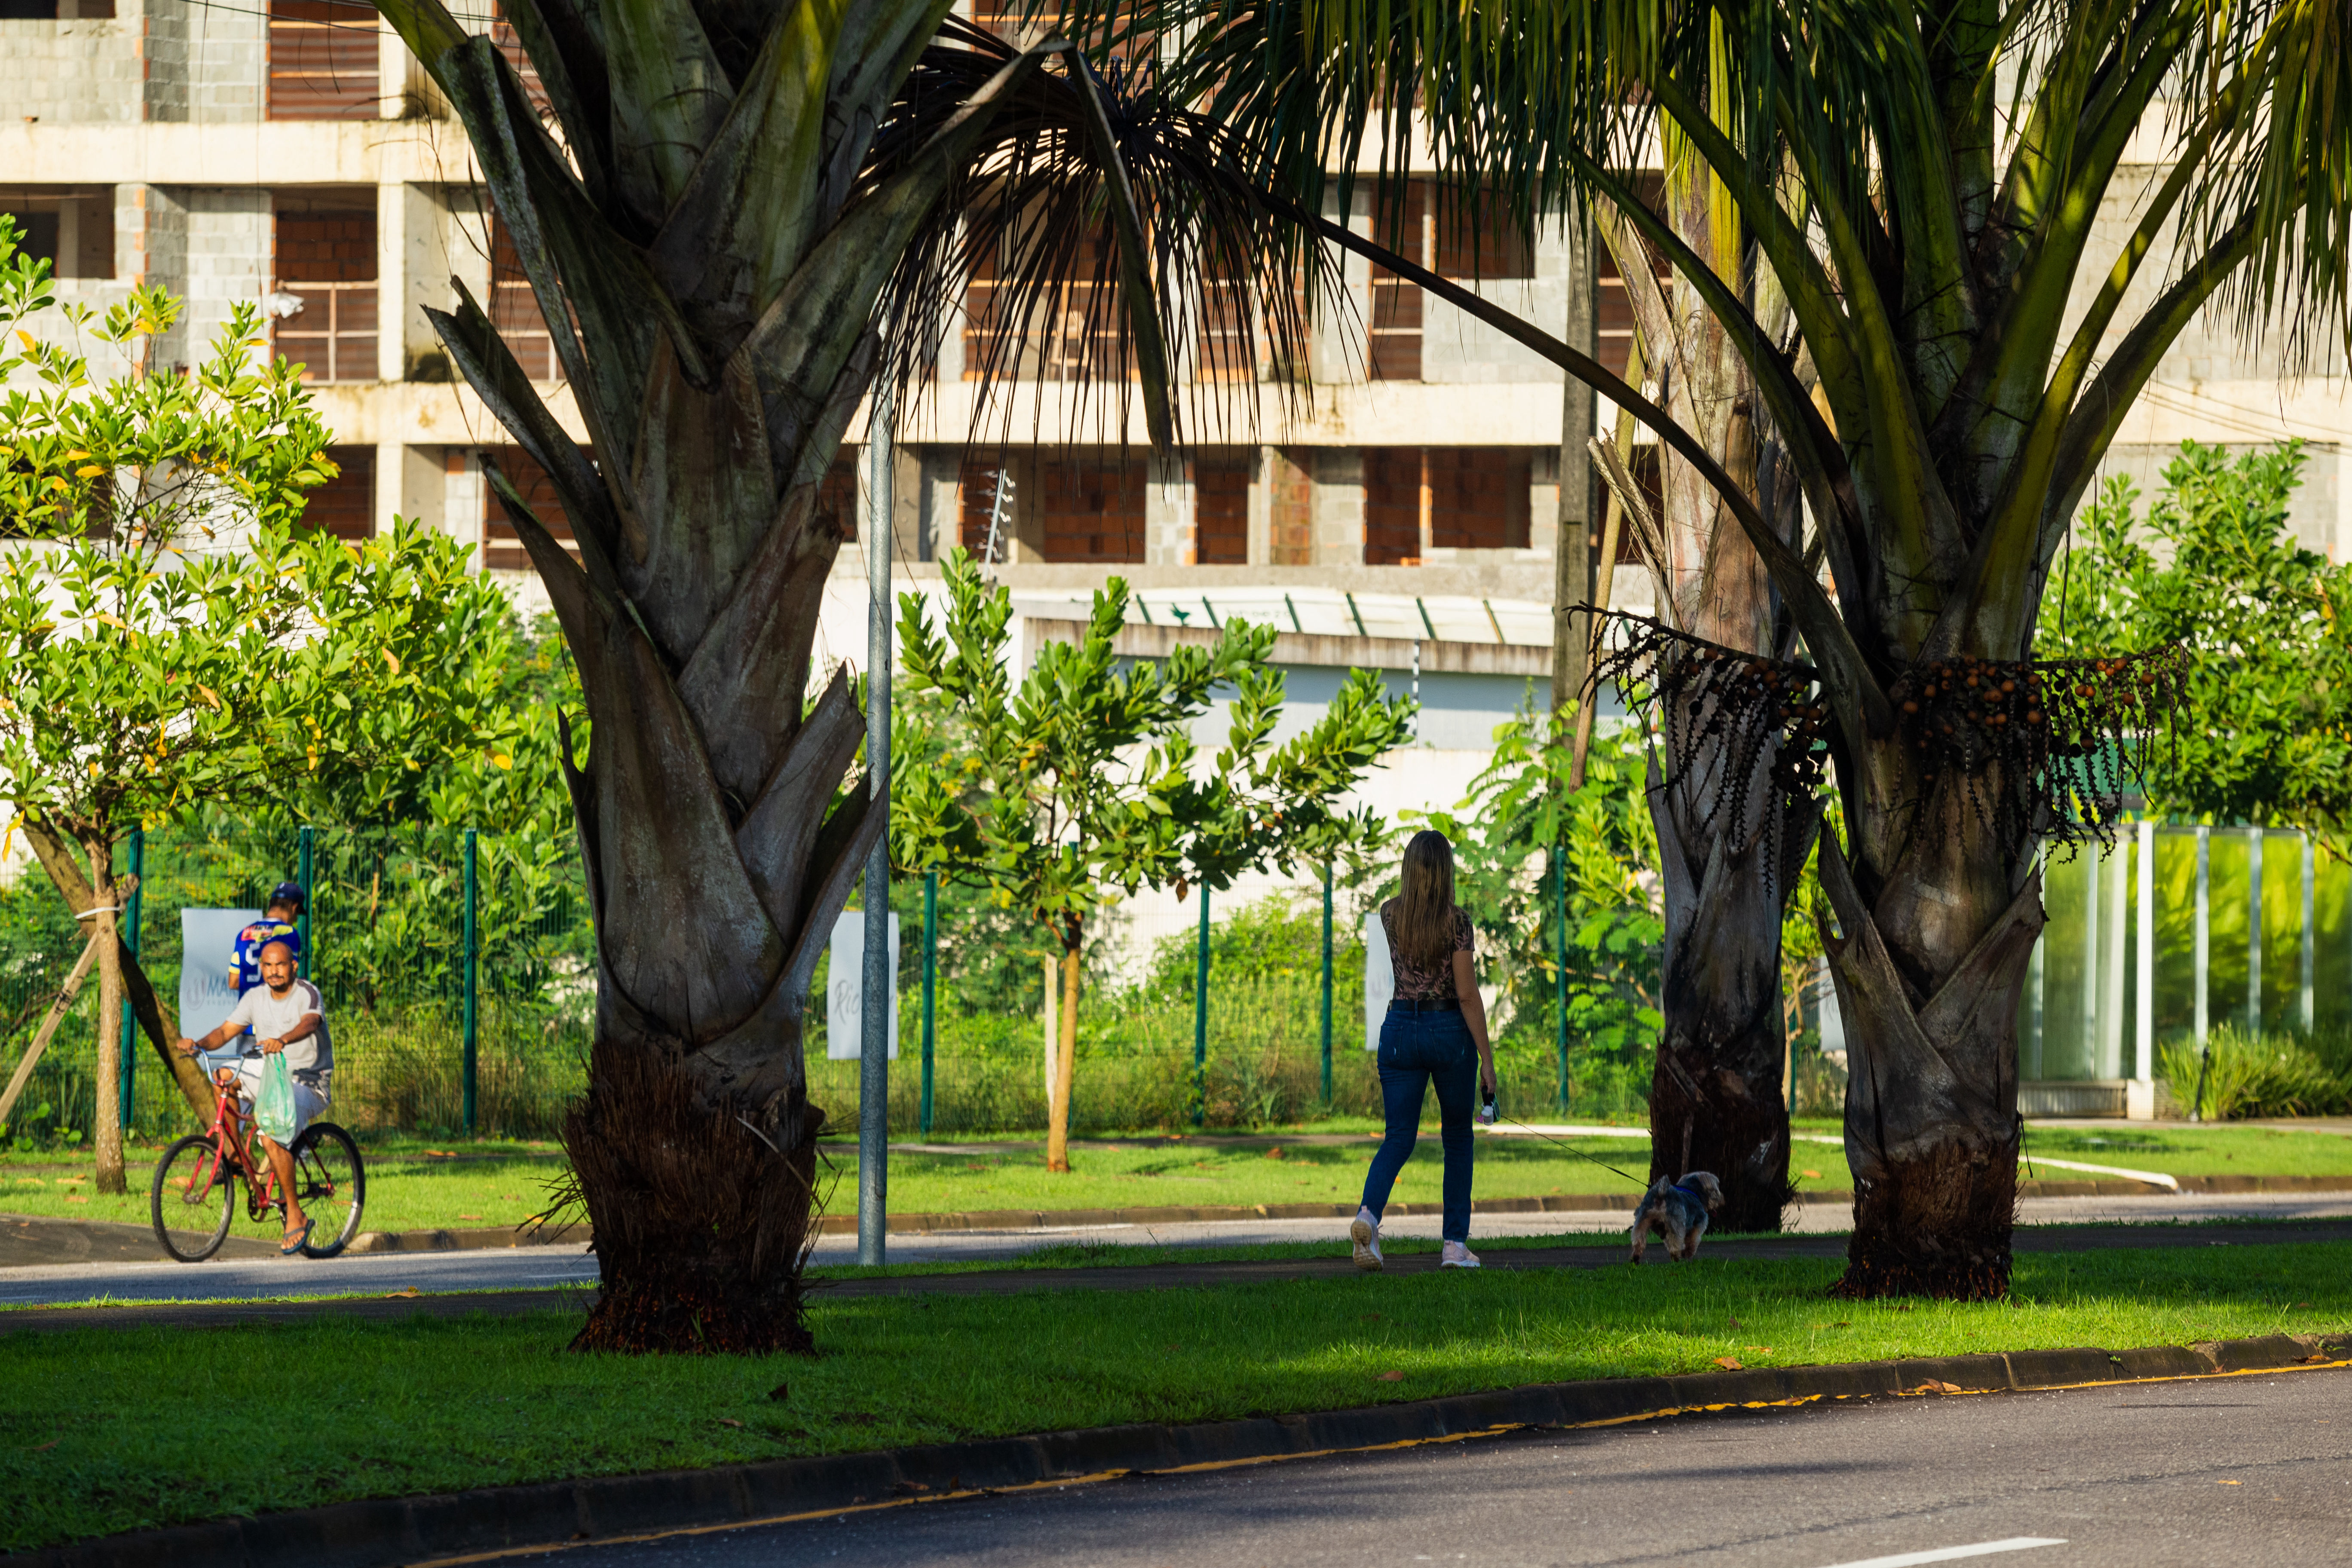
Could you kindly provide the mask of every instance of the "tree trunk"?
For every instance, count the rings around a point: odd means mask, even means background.
[[[97,1058],[94,1148],[94,1185],[100,1193],[119,1194],[127,1191],[121,1100],[121,1064],[120,1043],[123,990],[117,918],[112,908],[116,889],[110,869],[111,843],[101,836],[93,836],[84,841],[91,869],[92,910],[100,973],[96,1036]]]
[[[1866,880],[1827,834],[1820,846],[1821,879],[1838,929],[1822,932],[1848,1042],[1850,1066],[1843,1138],[1855,1184],[1854,1229],[1839,1295],[1862,1299],[1910,1295],[1995,1300],[2008,1294],[2021,1121],[2017,1112],[2017,1018],[2023,984],[2043,919],[2039,875],[2029,858],[1996,842],[1965,783],[1950,788],[1906,778],[1925,807],[1903,816],[1905,833],[1873,832],[1859,847],[1894,873]],[[1897,777],[1901,757],[1874,757]]]
[[[1821,820],[1817,804],[1784,809],[1771,776],[1778,748],[1721,714],[1666,716],[1663,767],[1653,751],[1648,795],[1662,857],[1665,935],[1660,1006],[1664,1024],[1654,1060],[1651,1104],[1653,1181],[1707,1170],[1719,1179],[1726,1202],[1715,1223],[1727,1230],[1778,1231],[1791,1192],[1780,1000],[1781,913]],[[1619,498],[1629,528],[1652,574],[1658,620],[1693,637],[1760,658],[1780,654],[1770,580],[1759,553],[1712,489],[1685,462],[1661,458],[1655,510],[1638,493]],[[1759,422],[1753,384],[1723,328],[1689,283],[1660,282],[1646,244],[1620,220],[1598,225],[1619,258],[1645,364],[1662,366],[1663,397],[1743,489],[1755,495],[1780,460],[1769,426]],[[1702,182],[1669,192],[1669,218],[1703,255],[1716,254],[1707,190]],[[1792,484],[1762,505],[1792,537],[1800,521]]]
[[[1062,993],[1060,1013],[1060,1043],[1054,1060],[1054,1079],[1049,1104],[1047,1165],[1049,1172],[1066,1174],[1071,1169],[1067,1152],[1082,964],[1079,949],[1066,948],[1062,962]]]
[[[1769,777],[1773,751],[1763,747],[1737,822],[1724,810],[1706,815],[1730,749],[1717,736],[1702,755],[1685,760],[1675,783],[1666,783],[1653,754],[1649,787],[1665,881],[1666,935],[1660,1001],[1665,1026],[1656,1054],[1650,1103],[1653,1182],[1706,1170],[1721,1183],[1726,1205],[1713,1222],[1727,1231],[1778,1231],[1793,1190],[1789,1179],[1789,1115],[1783,1089],[1786,1039],[1780,993],[1780,924],[1786,892],[1819,831],[1820,808],[1785,809]]]

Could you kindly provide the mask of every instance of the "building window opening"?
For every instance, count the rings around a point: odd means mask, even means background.
[[[273,120],[328,121],[376,119],[380,115],[379,58],[382,31],[375,8],[362,0],[271,0],[268,11],[268,117]]]
[[[1249,498],[1252,465],[1248,452],[1203,454],[1192,461],[1192,481],[1195,532],[1195,562],[1199,564],[1247,564]]]
[[[339,471],[323,484],[305,492],[305,504],[297,526],[309,531],[327,532],[345,541],[360,542],[373,535],[374,471],[375,450],[372,446],[331,446],[324,454]]]
[[[309,207],[278,211],[276,225],[276,287],[266,305],[276,321],[276,353],[302,366],[306,382],[348,383],[378,379],[377,348],[379,332],[376,217],[373,209]]]
[[[18,254],[51,263],[51,276],[58,280],[111,279],[114,275],[114,211],[111,187],[0,187],[0,212],[16,220]]]

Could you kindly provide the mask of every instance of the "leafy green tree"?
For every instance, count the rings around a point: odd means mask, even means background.
[[[20,541],[0,556],[0,784],[58,889],[78,914],[91,910],[100,964],[96,1181],[102,1191],[124,1190],[116,1028],[127,984],[152,1041],[200,1114],[211,1109],[200,1078],[177,1057],[152,987],[116,934],[113,850],[128,829],[226,802],[379,801],[402,793],[427,763],[448,750],[501,744],[478,680],[483,638],[505,611],[498,591],[467,573],[463,548],[410,524],[357,547],[298,526],[303,490],[328,477],[324,433],[291,366],[256,363],[257,309],[240,304],[192,375],[154,371],[149,350],[177,317],[178,301],[143,288],[101,318],[67,311],[68,324],[124,361],[122,374],[94,381],[88,356],[22,325],[55,302],[47,265],[15,253],[13,228],[0,226],[0,377],[19,379],[0,403],[0,530]]]
[[[503,474],[490,479],[540,572],[577,664],[594,749],[564,754],[597,922],[598,1014],[587,1096],[565,1134],[604,1270],[582,1348],[761,1351],[808,1347],[798,1283],[823,1111],[808,1104],[803,1043],[807,987],[839,908],[886,826],[864,790],[842,791],[862,729],[844,676],[806,707],[821,588],[851,523],[820,500],[821,482],[879,374],[906,384],[929,365],[971,275],[995,277],[982,380],[1012,375],[1028,347],[1079,311],[1078,379],[1136,396],[1155,445],[1173,441],[1181,407],[1170,390],[1201,353],[1253,364],[1261,325],[1281,345],[1298,323],[1288,248],[1260,214],[1196,172],[1223,131],[1055,40],[1024,50],[952,16],[950,0],[805,5],[776,0],[511,0],[501,6],[535,81],[436,0],[377,0],[378,7],[454,108],[539,307],[591,447],[579,448],[474,300],[431,316],[455,366],[553,484],[578,552],[559,545]],[[1237,284],[1263,307],[1231,310]],[[1212,400],[1233,382],[1192,380]]]
[[[1374,846],[1383,830],[1367,807],[1346,812],[1339,802],[1408,731],[1413,702],[1388,697],[1373,671],[1352,671],[1316,725],[1277,747],[1267,743],[1282,715],[1284,677],[1268,664],[1276,636],[1272,627],[1229,621],[1210,647],[1180,643],[1160,662],[1126,661],[1113,650],[1129,605],[1126,583],[1116,576],[1097,594],[1081,641],[1046,644],[1016,688],[1008,670],[1009,593],[982,584],[972,559],[959,549],[942,565],[949,597],[944,633],[932,630],[921,595],[902,595],[900,634],[909,689],[940,692],[951,705],[953,728],[946,737],[916,736],[893,780],[892,855],[898,864],[985,884],[1001,908],[1025,914],[1062,952],[1061,1038],[1049,1108],[1047,1168],[1065,1173],[1084,946],[1091,923],[1139,887],[1226,889],[1240,872],[1315,864]],[[1211,759],[1202,758],[1192,732],[1221,687],[1234,691],[1227,742]]]
[[[2146,754],[2140,776],[2151,809],[2208,820],[2303,827],[2341,855],[2352,855],[2352,566],[2336,564],[2296,542],[2287,509],[2307,460],[2299,441],[2231,458],[2223,449],[2188,442],[2164,472],[2165,489],[2139,513],[2137,489],[2122,477],[2110,479],[2077,521],[2075,542],[2060,559],[2058,607],[2042,621],[2036,647],[2050,658],[2085,658],[2186,646],[2200,651],[2168,736]]]
[[[1601,389],[1705,477],[1761,560],[1809,661],[1768,677],[1819,679],[1821,700],[1790,702],[1786,753],[1832,752],[1845,831],[1817,856],[1836,931],[1826,942],[1853,1055],[1845,1130],[1857,1200],[1843,1293],[1997,1298],[2007,1291],[2021,1122],[2015,1108],[2017,1001],[2043,916],[2034,858],[2048,838],[2105,832],[2112,793],[2078,787],[2080,765],[2136,735],[2162,681],[2153,668],[2040,671],[2028,662],[2055,553],[2117,430],[2171,345],[2213,305],[2239,328],[2272,330],[2293,357],[2343,324],[2352,216],[2352,59],[2334,9],[2257,0],[2221,17],[2193,0],[1997,0],[1672,5],[1527,0],[1325,0],[1294,6],[1167,0],[1134,11],[1133,27],[1180,41],[1160,81],[1258,154],[1253,174],[1304,227],[1374,259]],[[1319,216],[1327,188],[1369,165],[1390,189],[1424,149],[1460,206],[1518,221],[1602,203],[1642,233],[1720,321],[1786,450],[1811,531],[1794,546],[1693,431],[1602,366],[1506,310]],[[1796,322],[1786,344],[1759,317],[1745,279],[1722,275],[1640,198],[1639,175],[1664,136],[1706,167]],[[2128,196],[2128,231],[2112,243],[2099,226]]]

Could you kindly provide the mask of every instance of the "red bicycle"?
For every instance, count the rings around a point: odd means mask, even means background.
[[[241,1084],[235,1068],[218,1067],[212,1073],[216,1100],[214,1124],[205,1132],[186,1135],[170,1145],[157,1164],[151,1188],[151,1213],[155,1235],[168,1256],[190,1264],[210,1258],[223,1245],[234,1216],[236,1186],[243,1179],[248,1216],[256,1224],[275,1214],[282,1220],[286,1205],[274,1172],[255,1144],[256,1132],[239,1109]],[[300,1249],[307,1258],[329,1258],[340,1253],[359,1231],[363,1206],[365,1173],[356,1143],[346,1131],[330,1122],[313,1121],[292,1144],[295,1194],[313,1222],[312,1239]]]

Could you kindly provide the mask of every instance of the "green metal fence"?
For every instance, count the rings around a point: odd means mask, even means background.
[[[275,883],[293,879],[309,889],[303,970],[325,995],[335,1041],[335,1120],[361,1130],[551,1136],[583,1088],[595,1001],[593,933],[574,844],[510,841],[460,827],[383,834],[289,826],[163,829],[123,845],[118,869],[141,878],[124,934],[174,1017],[181,975],[183,909],[260,907]],[[1377,1068],[1361,1045],[1360,938],[1343,921],[1294,976],[1258,980],[1194,974],[1178,995],[1096,989],[1084,1001],[1072,1122],[1092,1130],[1282,1122],[1330,1110],[1378,1117]],[[902,1057],[891,1075],[891,1121],[898,1133],[1034,1130],[1045,1122],[1044,1024],[1038,1013],[971,1014],[953,1007],[954,982],[923,963],[929,941],[907,942],[900,989]],[[0,889],[0,1079],[13,1068],[81,949],[82,932],[37,867]],[[47,1145],[88,1137],[95,1123],[96,984],[84,985],[4,1133]],[[1641,1082],[1580,1059],[1564,1078],[1549,1011],[1527,1026],[1528,1051],[1501,1053],[1502,1100],[1522,1116],[1569,1110],[1581,1116],[1639,1114]],[[124,1049],[126,1127],[149,1141],[185,1128],[189,1114],[126,1012],[113,1026]],[[837,1128],[855,1124],[859,1100],[856,1062],[826,1059],[821,969],[806,1038],[811,1096]],[[900,890],[907,917],[922,913],[928,889],[912,879]],[[226,965],[226,952],[193,960]]]
[[[303,970],[326,996],[336,1049],[336,1119],[362,1128],[550,1134],[582,1084],[594,997],[593,946],[584,892],[573,854],[479,837],[468,829],[362,834],[295,827],[149,833],[128,843],[120,868],[141,877],[124,930],[152,984],[174,1016],[182,968],[181,910],[187,908],[259,908],[275,883],[294,879],[309,889]],[[83,937],[43,876],[30,868],[0,893],[0,1059],[11,1070],[79,952]],[[95,1121],[96,985],[85,984],[18,1103],[8,1134],[47,1142],[87,1136]],[[124,1009],[115,1029],[125,1047],[127,1127],[148,1137],[182,1126],[188,1113]],[[226,965],[227,953],[191,955]]]

